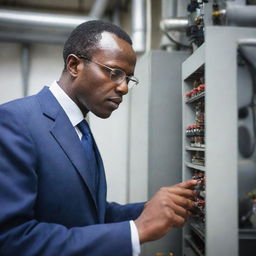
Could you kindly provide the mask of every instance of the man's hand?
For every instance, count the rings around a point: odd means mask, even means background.
[[[188,218],[191,214],[190,209],[195,206],[194,201],[196,196],[196,192],[192,190],[197,183],[197,180],[189,180],[173,186],[161,188],[145,205],[143,211],[139,217],[135,220],[135,224],[138,230],[141,245],[142,243],[159,239],[163,236],[173,227],[182,227]]]

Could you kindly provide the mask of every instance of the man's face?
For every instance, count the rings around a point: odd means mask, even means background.
[[[99,117],[106,118],[111,115],[112,111],[116,110],[122,101],[122,98],[128,91],[127,83],[125,79],[120,85],[110,80],[110,71],[103,67],[92,62],[86,62],[82,58],[78,68],[79,72],[74,82],[70,92],[73,95],[70,95],[77,104],[85,116],[90,111]],[[130,44],[111,33],[107,32],[103,32],[97,48],[93,54],[92,61],[105,65],[111,68],[117,68],[123,70],[128,76],[133,75],[136,62],[136,56]]]

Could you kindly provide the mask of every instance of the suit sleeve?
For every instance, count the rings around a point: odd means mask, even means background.
[[[41,255],[54,256],[107,256],[114,255],[131,256],[132,252],[130,226],[128,221],[124,221],[115,223],[94,225],[83,227],[68,228],[62,225],[54,223],[39,222],[34,216],[34,208],[37,197],[37,185],[38,178],[36,170],[38,165],[36,148],[22,117],[16,110],[8,111],[9,107],[1,106],[0,109],[0,211],[0,256],[37,256]]]
[[[106,222],[118,222],[123,221],[134,220],[139,217],[144,207],[144,203],[135,203],[123,205],[115,203],[107,203],[106,214]]]

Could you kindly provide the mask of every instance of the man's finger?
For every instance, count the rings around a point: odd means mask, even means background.
[[[195,206],[195,202],[191,200],[178,195],[173,195],[171,199],[175,204],[176,205],[178,205],[186,209],[191,209]]]
[[[177,195],[178,195],[195,200],[195,199],[197,195],[196,191],[193,191],[193,190],[178,186],[171,186],[173,187],[168,187],[168,191],[171,193],[173,193]]]
[[[191,189],[197,185],[197,180],[196,180],[190,179],[192,180],[188,180],[178,184],[176,185],[178,186],[189,189]]]

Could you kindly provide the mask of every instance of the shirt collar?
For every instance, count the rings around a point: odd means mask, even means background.
[[[74,127],[84,119],[84,117],[81,111],[77,105],[75,103],[64,91],[58,84],[57,81],[54,81],[49,88],[52,93],[55,97],[63,109],[70,120],[73,126]]]

